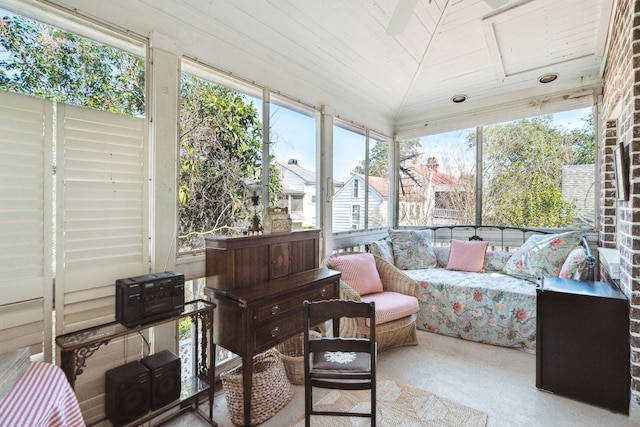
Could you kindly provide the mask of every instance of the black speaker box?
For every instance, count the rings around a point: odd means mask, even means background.
[[[108,370],[105,374],[105,413],[113,425],[117,426],[127,423],[143,416],[149,411],[150,405],[149,393],[150,381],[150,371],[142,364],[138,361],[134,361],[118,367]]]
[[[150,406],[151,410],[156,410],[180,398],[181,389],[181,362],[180,358],[169,350],[164,350],[141,359],[141,363],[149,369],[151,382],[150,392],[151,396],[150,401]]]

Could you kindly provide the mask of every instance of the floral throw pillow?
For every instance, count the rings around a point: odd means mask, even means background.
[[[564,278],[577,280],[581,280],[586,274],[586,264],[587,254],[585,248],[582,246],[577,246],[570,252],[562,266],[559,275],[560,278]]]
[[[503,272],[505,266],[511,257],[513,253],[504,251],[487,251],[485,258],[485,267],[487,272]]]
[[[383,240],[385,239],[373,242],[369,244],[369,248],[368,252],[372,254],[377,255],[384,260],[394,265],[394,260],[392,244],[389,240]]]
[[[392,243],[395,264],[397,268],[406,270],[411,269],[423,269],[436,267],[437,260],[431,244],[431,232],[428,230],[389,230],[389,236]]]
[[[558,277],[562,266],[570,252],[580,243],[581,236],[581,232],[576,231],[547,235],[532,235],[511,257],[504,268],[504,272],[509,275],[535,282],[538,277],[547,276],[551,276]]]
[[[440,268],[445,268],[447,265],[449,258],[450,248],[445,246],[433,246],[432,248],[436,256],[437,262],[437,267]]]

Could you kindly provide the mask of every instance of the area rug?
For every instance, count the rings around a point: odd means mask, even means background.
[[[486,426],[488,418],[487,414],[433,394],[397,381],[379,377],[377,381],[377,426],[397,426],[482,427]],[[369,411],[370,401],[369,391],[350,391],[332,390],[314,405],[314,410],[322,410],[364,412]],[[311,423],[312,427],[369,426],[371,421],[367,418],[353,417],[311,416]],[[289,425],[291,427],[304,426],[304,416]]]

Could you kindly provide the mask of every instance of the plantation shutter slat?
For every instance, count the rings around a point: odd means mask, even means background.
[[[51,324],[52,296],[52,192],[52,155],[53,104],[49,101],[8,92],[0,92],[0,189],[0,289],[0,340],[3,350],[29,346],[32,353],[44,352],[45,360],[52,360],[51,345],[42,345],[52,340]]]
[[[143,119],[73,106],[58,104],[57,141],[57,212],[64,212],[64,216],[58,219],[56,301],[61,301],[57,308],[57,334],[66,333],[115,320],[115,280],[148,272],[148,215],[145,173],[145,136]]]

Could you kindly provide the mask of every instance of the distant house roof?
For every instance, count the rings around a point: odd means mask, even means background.
[[[306,169],[298,165],[297,159],[289,159],[287,163],[278,163],[281,167],[300,177],[305,183],[311,185],[315,185],[316,181],[316,176],[315,172]]]
[[[562,167],[562,197],[564,201],[574,204],[576,208],[576,220],[582,224],[591,225],[595,222],[595,207],[593,202],[595,195],[595,187],[596,169],[594,164],[584,164],[582,165],[566,165]]]
[[[433,184],[440,185],[452,185],[459,184],[460,180],[455,177],[442,172],[435,168],[425,167],[411,167],[407,169],[409,169],[420,175],[428,181],[429,181]]]
[[[435,157],[429,157],[425,166],[406,166],[400,176],[400,196],[407,201],[418,201],[422,200],[424,196],[422,187],[428,187],[431,185],[446,185],[453,186],[461,184],[461,180],[458,178],[439,171],[439,163]]]
[[[373,176],[369,176],[369,186],[379,194],[382,198],[386,199],[388,196],[388,179],[386,178]],[[361,174],[356,175],[363,181],[365,180],[365,176]]]

